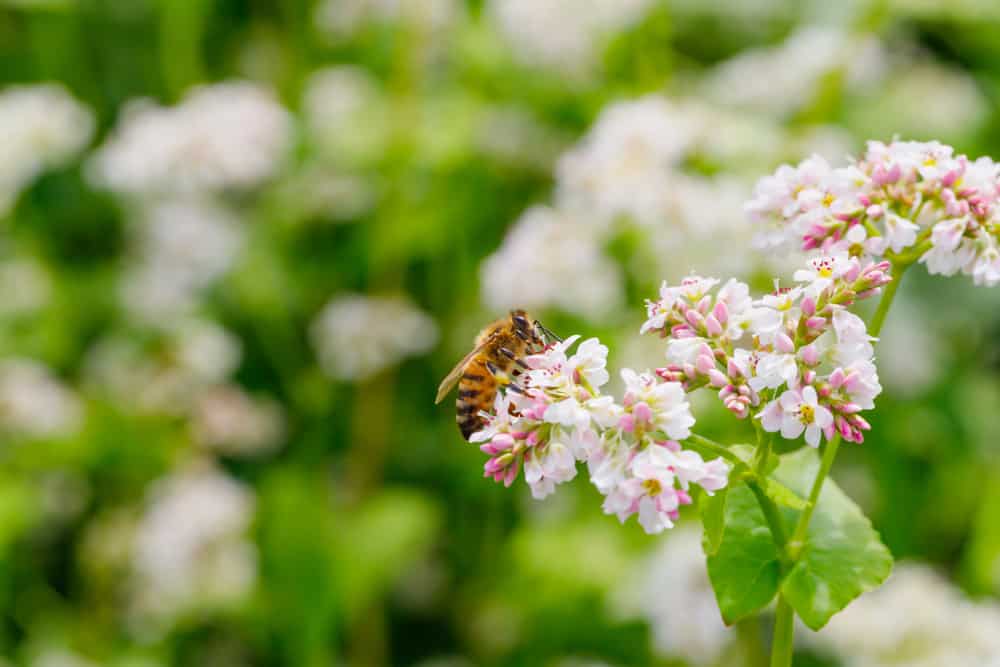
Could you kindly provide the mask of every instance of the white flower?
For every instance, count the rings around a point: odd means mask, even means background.
[[[30,359],[7,359],[0,362],[0,429],[30,437],[43,437],[63,435],[74,431],[79,428],[82,417],[82,406],[77,396],[43,365]]]
[[[655,648],[659,654],[672,658],[680,657],[697,666],[715,665],[735,637],[735,632],[722,622],[707,573],[699,528],[682,523],[665,539],[659,540],[654,552],[629,576],[621,590],[616,592],[616,606],[629,615],[641,615],[647,619]]]
[[[674,440],[682,440],[690,436],[690,427],[694,425],[695,420],[691,413],[689,404],[682,386],[675,382],[660,382],[653,376],[647,373],[640,374],[630,369],[621,369],[621,376],[626,386],[625,403],[627,408],[638,403],[644,403],[651,412],[650,422],[655,429],[661,431]]]
[[[616,487],[605,499],[604,512],[617,514],[620,521],[624,522],[632,514],[638,512],[640,523],[647,534],[656,534],[674,526],[672,520],[676,519],[680,503],[675,485],[676,479],[668,463],[657,456],[655,451],[664,448],[654,445],[635,456],[629,467],[630,476]]]
[[[917,224],[894,213],[890,212],[885,217],[885,239],[890,249],[895,253],[900,253],[904,249],[913,245],[916,241],[919,228]]]
[[[993,287],[1000,283],[1000,251],[997,247],[997,241],[986,233],[980,237],[980,244],[982,248],[971,263],[971,267],[967,266],[965,270],[972,275],[975,285]]]
[[[248,395],[236,385],[223,385],[210,390],[200,397],[196,406],[192,429],[196,440],[204,446],[226,454],[241,456],[255,456],[273,451],[280,442],[284,432],[284,418],[280,406],[274,401],[256,399]]]
[[[841,656],[846,667],[888,667],[905,665],[909,667],[995,667],[1000,651],[1000,635],[995,631],[1000,625],[1000,605],[993,601],[972,601],[942,576],[926,565],[914,563],[899,563],[894,569],[892,576],[879,588],[863,595],[838,614],[818,633],[805,632],[803,637],[808,643]]]
[[[599,48],[607,36],[639,20],[654,3],[650,0],[589,0],[584,7],[572,0],[549,0],[543,3],[532,0],[490,0],[487,5],[487,14],[510,45],[514,56],[529,64],[550,68],[570,77],[583,77],[594,67]]]
[[[89,142],[94,128],[93,114],[73,98],[65,88],[58,84],[40,84],[29,86],[13,86],[0,91],[0,144],[3,148],[3,158],[0,162],[0,216],[6,213],[22,190],[47,169],[64,165],[82,150]]]
[[[822,26],[805,26],[793,33],[780,45],[746,50],[719,65],[707,75],[703,87],[706,95],[717,102],[780,115],[788,113],[811,101],[825,75],[842,68],[846,74],[845,83],[849,89],[859,89],[880,79],[886,69],[886,54],[875,36],[851,34],[839,28]],[[769,90],[782,90],[782,95],[771,94],[755,83],[769,81]]]
[[[541,453],[526,458],[524,465],[525,480],[531,489],[533,497],[537,499],[542,499],[554,492],[555,485],[572,480],[577,475],[576,459],[569,446],[561,442],[551,441],[543,448]]]
[[[601,387],[608,382],[610,376],[606,368],[608,348],[596,338],[591,338],[580,343],[572,357],[567,360],[567,368],[570,373],[578,373],[592,388],[596,389]]]
[[[272,176],[284,159],[291,145],[292,135],[291,117],[270,91],[247,82],[230,82],[196,88],[176,107],[160,107],[149,101],[132,101],[125,109],[116,127],[92,159],[91,174],[96,182],[118,192],[133,195],[156,193],[172,193],[254,187]]]
[[[537,205],[527,210],[508,233],[499,249],[487,258],[480,267],[483,301],[495,310],[515,308],[538,310],[552,307],[593,319],[601,317],[618,307],[623,299],[623,280],[619,266],[603,254],[601,244],[591,229],[579,224],[564,212]]]
[[[254,511],[253,494],[241,484],[209,468],[200,468],[177,473],[160,481],[150,492],[146,511],[138,527],[133,554],[133,605],[138,613],[164,622],[197,604],[223,605],[243,599],[250,591],[256,579],[256,550],[246,537]]]
[[[762,427],[769,432],[780,431],[783,438],[795,440],[805,432],[806,441],[810,446],[818,447],[822,433],[834,423],[832,413],[825,407],[819,404],[815,389],[811,385],[800,389],[790,389],[785,391],[778,400],[770,403],[762,414]],[[773,407],[774,403],[778,403],[778,408]]]
[[[756,355],[756,362],[752,373],[748,375],[748,383],[753,390],[758,392],[766,388],[772,389],[777,388],[784,384],[790,387],[794,386],[798,377],[799,371],[795,355],[761,352]]]
[[[239,219],[226,208],[207,200],[177,199],[158,203],[147,211],[139,226],[131,268],[121,286],[123,303],[128,311],[143,322],[160,326],[194,310],[200,292],[229,270],[243,246],[245,233]]]
[[[411,304],[408,299],[400,297],[369,297],[349,294],[336,297],[327,304],[312,324],[310,334],[322,367],[332,377],[339,380],[363,380],[406,358],[423,354],[432,348],[438,337],[438,330],[434,320]]]
[[[835,255],[825,255],[811,258],[807,262],[807,268],[796,271],[793,278],[797,283],[809,283],[803,287],[805,293],[815,297],[827,287],[836,279],[841,277],[851,266],[852,262],[845,252]]]

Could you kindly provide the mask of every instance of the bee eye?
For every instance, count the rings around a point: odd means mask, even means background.
[[[525,331],[529,328],[529,324],[526,318],[521,315],[514,315],[512,319],[516,326],[520,330]]]

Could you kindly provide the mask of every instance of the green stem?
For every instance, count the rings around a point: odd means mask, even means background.
[[[819,470],[815,479],[805,508],[799,518],[789,546],[791,559],[797,560],[805,541],[811,516],[818,503],[823,484],[831,469],[838,450],[841,438],[838,432],[826,445],[822,458]]]
[[[689,437],[684,441],[688,444],[691,445],[693,449],[700,450],[722,457],[736,466],[741,466],[746,467],[746,463],[735,454],[723,445],[697,434],[691,433]]]
[[[793,654],[794,622],[794,611],[783,595],[779,594],[777,604],[775,625],[772,643],[771,662],[770,667],[791,667]]]
[[[787,537],[780,511],[775,502],[768,496],[759,482],[752,478],[747,480],[747,485],[754,494],[763,512],[781,560],[784,568]]]
[[[885,288],[876,311],[868,327],[869,334],[873,336],[879,336],[886,317],[897,292],[902,276],[910,264],[899,264],[893,263],[891,271],[892,279]]]

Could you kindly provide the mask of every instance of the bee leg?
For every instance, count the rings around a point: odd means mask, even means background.
[[[499,384],[504,385],[509,384],[511,380],[507,373],[503,370],[488,360],[486,366],[489,371],[497,380]]]
[[[541,331],[543,335],[556,341],[557,342],[562,342],[563,339],[548,329],[537,320],[533,322],[534,327]]]
[[[522,360],[515,355],[515,353],[507,348],[500,348],[499,350],[502,354],[510,359],[522,369],[529,369],[529,366]]]
[[[524,389],[517,384],[513,382],[505,386],[505,390],[512,391],[515,393],[523,395],[525,393]]]

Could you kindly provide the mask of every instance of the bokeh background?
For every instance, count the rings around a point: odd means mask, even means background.
[[[459,438],[450,404],[432,404],[438,382],[467,350],[479,326],[514,306],[528,307],[556,332],[598,335],[611,347],[612,366],[653,367],[662,356],[655,341],[638,340],[643,298],[688,273],[741,277],[766,290],[796,260],[755,254],[741,208],[756,177],[815,152],[840,162],[870,138],[940,139],[969,154],[1000,157],[1000,4],[987,0],[796,1],[778,0],[0,0],[0,664],[51,667],[467,665],[764,665],[769,619],[723,627],[705,577],[695,509],[674,532],[654,538],[604,515],[583,476],[541,503],[520,482],[508,490],[481,478],[482,454]],[[798,666],[1000,666],[1000,294],[959,279],[930,278],[917,266],[907,277],[877,352],[884,392],[866,444],[843,451],[833,476],[869,514],[900,563],[888,585],[853,605],[820,634],[800,631]],[[699,431],[738,443],[748,433],[710,400],[698,399]]]

